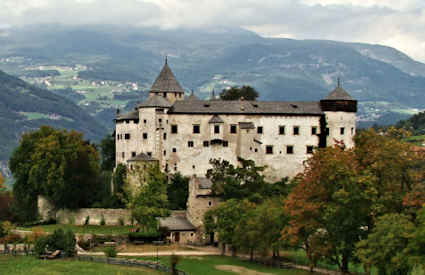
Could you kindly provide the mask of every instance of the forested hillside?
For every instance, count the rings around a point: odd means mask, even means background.
[[[59,128],[75,129],[84,133],[86,138],[92,140],[98,140],[106,134],[106,129],[98,123],[82,109],[68,99],[58,96],[47,90],[42,89],[29,84],[15,77],[0,71],[0,161],[7,161],[12,151],[18,143],[20,136],[23,132],[29,131],[37,129],[42,125],[49,125]]]

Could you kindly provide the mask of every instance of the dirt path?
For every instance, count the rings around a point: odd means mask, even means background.
[[[272,275],[274,274],[261,272],[250,269],[244,267],[231,265],[218,265],[214,267],[216,268],[216,269],[224,271],[230,271],[236,273],[247,275]]]

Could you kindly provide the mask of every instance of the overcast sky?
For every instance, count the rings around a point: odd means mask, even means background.
[[[236,26],[246,28],[264,36],[273,37],[283,37],[299,39],[325,39],[382,44],[397,48],[417,60],[425,62],[425,0],[420,0],[0,0],[0,27],[38,23],[88,24],[93,23],[126,24],[167,28],[187,27]]]

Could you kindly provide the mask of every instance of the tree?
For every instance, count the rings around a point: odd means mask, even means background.
[[[292,243],[304,248],[313,268],[319,258],[325,258],[329,261],[339,266],[341,271],[348,272],[348,264],[353,259],[356,243],[367,233],[362,228],[368,225],[367,221],[370,205],[364,192],[365,183],[358,181],[358,172],[354,152],[350,150],[346,151],[338,147],[328,148],[317,150],[311,158],[306,161],[304,171],[295,179],[298,183],[289,196],[285,204],[285,208],[291,218],[288,225],[283,232],[283,237],[289,239]]]
[[[240,167],[236,167],[226,160],[214,159],[210,160],[210,164],[214,167],[207,171],[206,177],[210,179],[213,183],[212,189],[214,193],[219,194],[225,201],[233,198],[240,200],[246,198],[258,202],[262,200],[268,189],[268,184],[264,181],[264,177],[261,173],[266,168],[261,166],[256,166],[254,161],[239,158]]]
[[[170,184],[167,185],[167,192],[169,209],[176,210],[185,210],[188,197],[188,193],[189,178],[185,177],[183,177],[180,173],[176,173],[171,177]]]
[[[0,171],[0,192],[5,190],[5,180],[3,175]]]
[[[228,89],[224,89],[220,94],[220,98],[223,100],[238,100],[242,98],[242,96],[245,100],[249,100],[254,101],[259,95],[258,93],[253,87],[244,85],[245,86],[240,87],[238,86],[234,86]]]
[[[147,184],[143,185],[130,204],[130,208],[132,209],[132,216],[139,224],[143,226],[145,230],[154,229],[157,227],[157,217],[169,216],[168,206],[167,189],[167,176],[161,172],[158,165],[148,168],[148,175]]]
[[[102,140],[100,144],[101,152],[101,159],[102,163],[101,166],[102,170],[107,171],[111,171],[114,169],[115,165],[116,152],[115,151],[115,137],[112,135],[106,135]]]
[[[10,169],[16,181],[13,187],[14,196],[19,203],[19,207],[22,211],[21,215],[24,220],[31,220],[35,218],[37,213],[36,200],[37,195],[43,195],[58,208],[77,208],[90,206],[95,198],[93,195],[102,183],[99,179],[99,156],[94,146],[83,140],[82,134],[74,131],[58,130],[43,125],[40,130],[28,133],[23,135],[19,146],[15,149],[9,162]]]

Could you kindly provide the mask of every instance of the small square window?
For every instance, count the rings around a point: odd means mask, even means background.
[[[192,141],[188,141],[188,147],[194,147],[194,142]]]
[[[295,135],[299,135],[300,134],[300,130],[299,126],[294,126],[293,129],[293,134]]]
[[[209,141],[204,141],[203,144],[204,147],[209,147]]]
[[[144,140],[148,139],[148,134],[147,133],[143,133],[143,139],[146,139]]]
[[[151,157],[152,156],[152,152],[147,152],[147,155]]]
[[[257,134],[263,134],[263,127],[262,126],[258,126],[257,129]]]
[[[174,153],[177,152],[176,148],[172,148],[172,152]]]
[[[340,129],[340,135],[344,135],[345,133],[345,129],[346,128],[342,127]]]
[[[220,132],[220,126],[219,125],[215,125],[214,128],[214,132],[215,134],[219,134]]]
[[[313,135],[317,135],[317,127],[316,126],[312,126],[311,130],[311,134]]]
[[[134,157],[136,156],[136,152],[132,152],[131,154],[133,158]]]
[[[313,154],[313,146],[307,146],[306,149],[306,153],[309,154]]]
[[[290,145],[289,144],[286,148],[287,155],[288,154],[294,154],[294,146]]]
[[[167,133],[163,133],[163,140],[166,140],[167,138]]]
[[[230,125],[230,133],[232,134],[236,134],[237,132],[237,126],[235,125]]]
[[[256,148],[255,147],[254,152],[258,152],[258,149]]]
[[[125,138],[126,140],[130,139],[130,134],[125,134]]]
[[[228,147],[228,141],[223,141],[223,147]]]
[[[171,133],[173,134],[177,134],[178,132],[178,126],[176,125],[171,125]]]
[[[266,154],[273,154],[273,146],[271,145],[267,145],[266,148]]]
[[[279,126],[279,135],[285,135],[285,126]]]
[[[200,132],[200,125],[193,125],[193,134],[199,134]]]

